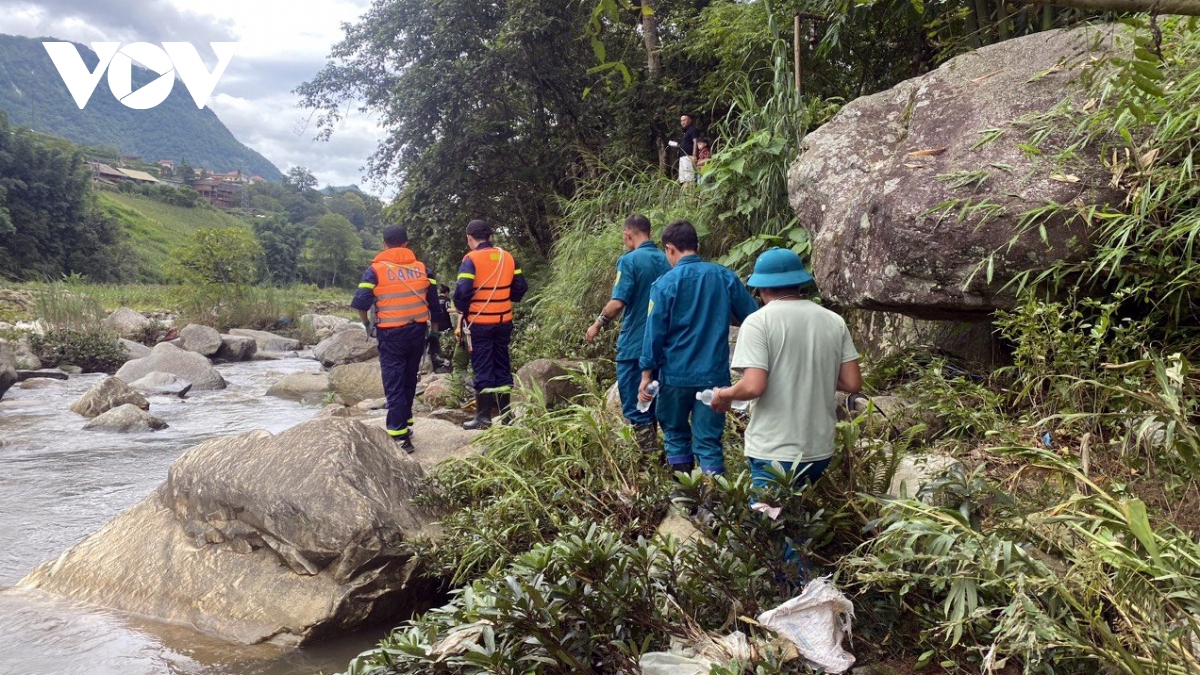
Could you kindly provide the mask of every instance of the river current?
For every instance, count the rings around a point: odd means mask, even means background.
[[[68,410],[71,403],[106,376],[84,374],[40,389],[11,388],[0,402],[0,675],[156,675],[161,673],[207,675],[302,675],[340,672],[354,655],[371,646],[384,633],[383,629],[310,648],[296,649],[232,644],[177,625],[168,625],[76,603],[36,591],[12,588],[31,569],[54,558],[121,512],[147,496],[165,479],[170,464],[185,450],[206,439],[260,428],[276,433],[313,417],[319,408],[264,395],[269,387],[288,373],[320,371],[318,362],[300,358],[218,365],[229,386],[224,390],[189,394],[186,398],[150,396],[151,412],[171,426],[163,431],[127,434],[82,430],[85,419]]]

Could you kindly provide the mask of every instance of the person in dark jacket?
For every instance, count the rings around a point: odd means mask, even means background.
[[[466,235],[469,252],[463,257],[454,294],[454,305],[462,315],[463,333],[470,355],[474,378],[476,417],[462,425],[466,429],[481,429],[491,425],[493,412],[500,414],[508,412],[512,383],[510,347],[513,328],[513,304],[524,298],[528,285],[513,256],[492,243],[493,230],[488,222],[476,219],[468,224]]]
[[[449,372],[450,362],[441,356],[441,335],[450,328],[452,324],[449,309],[450,302],[448,285],[438,284],[438,302],[431,306],[431,314],[433,319],[427,341],[427,348],[432,370],[436,372]],[[437,328],[431,329],[435,323]]]
[[[381,369],[388,410],[386,422],[387,433],[397,441],[405,452],[413,453],[412,412],[421,359],[425,350],[427,333],[432,317],[431,308],[437,305],[436,282],[427,266],[420,262],[408,247],[407,231],[404,227],[390,226],[383,231],[385,249],[377,255],[362,276],[358,290],[350,305],[359,312],[360,318],[369,335],[373,328],[377,337]],[[375,310],[373,327],[368,313],[373,306]]]
[[[621,315],[621,328],[617,342],[616,364],[618,388],[623,415],[633,427],[639,448],[647,455],[658,453],[657,429],[653,402],[645,411],[638,408],[638,390],[641,378],[639,362],[649,303],[651,285],[671,269],[671,264],[651,239],[651,225],[649,220],[641,214],[632,214],[625,220],[622,230],[622,238],[627,252],[617,259],[617,273],[610,299],[586,334],[586,340],[591,344],[602,329],[617,316]]]
[[[656,373],[660,386],[656,406],[657,419],[663,430],[668,462],[674,471],[691,472],[697,459],[704,473],[723,474],[725,467],[721,441],[724,429],[724,414],[697,400],[696,394],[706,389],[730,384],[728,333],[731,324],[743,322],[759,306],[735,273],[719,265],[703,261],[697,253],[699,236],[688,221],[677,221],[668,226],[662,236],[664,251],[673,268],[651,286],[648,316],[640,359],[642,371],[639,399],[647,402],[653,398],[647,390]]]

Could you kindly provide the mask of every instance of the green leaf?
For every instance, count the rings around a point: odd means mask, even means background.
[[[1123,502],[1124,512],[1126,523],[1134,535],[1151,556],[1157,561],[1159,555],[1159,551],[1154,533],[1149,523],[1145,504],[1139,499],[1131,499]]]

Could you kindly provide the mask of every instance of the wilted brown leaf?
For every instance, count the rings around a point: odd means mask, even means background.
[[[907,156],[912,157],[934,156],[939,155],[945,152],[948,146],[942,146],[944,147],[918,150],[907,153]]]

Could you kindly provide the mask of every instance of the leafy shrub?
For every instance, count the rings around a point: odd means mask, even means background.
[[[1170,524],[1152,524],[1141,501],[1108,494],[1065,459],[1048,450],[1011,450],[1025,463],[1084,490],[1059,503],[1031,509],[1017,508],[1011,500],[984,522],[963,513],[955,503],[940,508],[915,501],[883,502],[885,530],[841,566],[859,582],[891,593],[891,601],[932,621],[921,637],[926,649],[918,666],[938,658],[945,665],[975,672],[999,670],[1010,660],[1025,673],[1180,673],[1195,672],[1200,665],[1193,652],[1200,613],[1200,544]]]
[[[69,328],[49,328],[42,334],[34,333],[29,336],[30,348],[45,366],[75,365],[85,372],[101,372],[112,373],[127,360],[124,350],[112,332]]]

